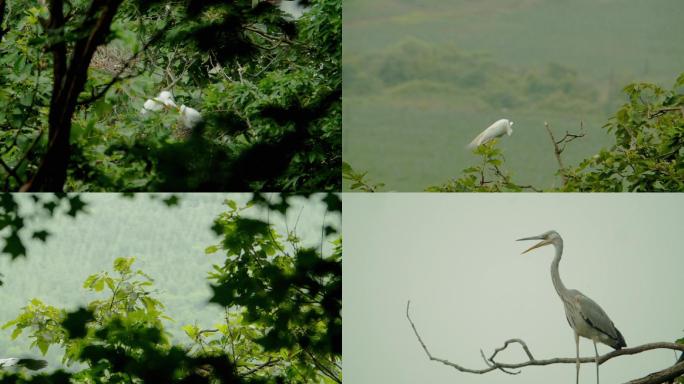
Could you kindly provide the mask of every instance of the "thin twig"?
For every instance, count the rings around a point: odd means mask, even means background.
[[[577,139],[585,136],[585,133],[583,131],[583,123],[581,120],[580,125],[580,133],[576,134],[571,133],[567,131],[564,137],[559,140],[556,139],[551,130],[548,122],[544,122],[544,125],[548,133],[554,147],[554,153],[558,163],[559,167],[559,172],[562,178],[563,185],[565,185],[567,181],[567,176],[565,173],[566,168],[563,163],[561,155],[564,151],[567,144]]]
[[[135,62],[139,55],[143,53],[154,43],[158,41],[171,26],[168,23],[144,44],[142,48],[131,56],[117,72],[113,78],[98,92],[83,100],[78,101],[76,105],[86,105],[104,96],[114,84],[128,77],[122,77],[123,73]]]
[[[684,116],[684,105],[680,106],[667,108],[662,108],[649,115],[649,119],[653,119],[653,118],[661,116],[667,113],[668,112],[680,111],[682,115],[683,118]]]

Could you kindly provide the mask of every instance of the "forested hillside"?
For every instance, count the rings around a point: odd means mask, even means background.
[[[681,95],[681,84],[676,83],[684,67],[684,51],[677,37],[684,34],[681,3],[674,0],[648,2],[611,0],[601,1],[516,0],[504,2],[486,0],[446,2],[383,1],[373,2],[350,1],[345,4],[344,45],[344,160],[359,171],[367,171],[370,178],[385,184],[384,190],[417,191],[433,186],[449,190],[448,181],[461,178],[463,170],[481,164],[483,160],[466,148],[467,144],[494,121],[504,117],[514,122],[512,137],[499,140],[497,144],[505,159],[505,169],[510,172],[518,185],[531,185],[544,190],[564,188],[545,122],[559,140],[567,132],[583,136],[563,150],[564,165],[571,168],[615,143],[614,132],[602,129],[635,94],[623,90],[632,83],[653,83],[664,90]],[[653,107],[639,119],[647,121],[664,101],[643,92],[643,105]],[[677,127],[679,123],[670,121],[650,123]],[[664,107],[677,107],[676,99],[664,102]]]
[[[85,208],[72,218],[64,205],[55,209],[53,218],[45,217],[39,221],[28,220],[29,214],[39,208],[28,196],[17,196],[21,214],[27,218],[27,229],[21,236],[26,246],[26,256],[11,261],[10,254],[0,255],[0,271],[2,275],[0,318],[0,357],[41,357],[43,347],[47,350],[48,372],[64,368],[81,378],[101,374],[98,365],[88,361],[87,344],[99,345],[94,333],[117,319],[133,322],[128,326],[139,327],[143,324],[162,330],[169,340],[156,342],[154,347],[166,352],[180,347],[191,358],[225,355],[224,368],[235,365],[237,375],[247,382],[260,377],[275,381],[278,377],[316,382],[328,382],[341,375],[338,348],[322,340],[300,344],[298,340],[282,341],[265,337],[279,325],[271,324],[286,307],[267,309],[249,299],[254,295],[264,298],[271,294],[267,285],[296,274],[300,268],[321,268],[309,263],[300,267],[305,253],[314,252],[335,266],[339,261],[341,246],[337,233],[341,218],[333,195],[315,195],[310,198],[294,197],[283,200],[277,195],[265,195],[265,200],[254,199],[250,194],[220,194],[140,195],[129,197],[116,194],[81,195]],[[98,322],[86,324],[90,336],[74,341],[64,336],[64,330],[54,324],[79,308],[91,309]],[[311,315],[318,312],[311,300],[320,300],[333,276],[341,280],[341,271],[313,270],[309,272],[322,284],[317,293],[300,278],[292,286],[310,294]],[[307,320],[293,317],[287,326],[295,333],[314,327],[307,332],[314,341],[317,333],[332,331],[332,327],[320,318]],[[28,234],[40,228],[50,233],[45,242]],[[266,291],[261,291],[241,273],[253,274]],[[239,285],[241,294],[228,294],[228,281]],[[184,365],[178,361],[178,378],[193,372],[182,372]],[[248,255],[235,242],[249,242]],[[274,304],[287,305],[287,296],[281,296]],[[327,300],[342,300],[333,290]],[[252,312],[254,304],[263,318],[259,319]],[[330,316],[339,318],[340,314],[330,307]],[[274,263],[270,270],[260,263]],[[266,228],[272,228],[273,232],[264,237]],[[278,295],[288,295],[285,288]]]

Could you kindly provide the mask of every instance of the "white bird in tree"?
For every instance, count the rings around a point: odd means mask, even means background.
[[[595,355],[597,384],[599,383],[599,373],[598,354],[596,343],[600,342],[617,350],[627,346],[624,338],[608,316],[598,304],[577,290],[567,289],[561,280],[559,273],[559,265],[563,250],[563,241],[559,234],[552,230],[538,236],[523,238],[517,241],[532,240],[542,240],[522,253],[523,254],[540,247],[548,245],[553,245],[555,249],[555,257],[552,262],[551,271],[552,281],[555,289],[563,303],[567,321],[574,331],[576,344],[576,383],[579,383],[579,336],[593,340]]]
[[[12,368],[23,367],[30,370],[39,370],[45,368],[47,365],[47,361],[41,359],[21,358],[2,358],[0,361],[0,371],[6,368]]]
[[[182,104],[179,110],[181,115],[181,121],[185,129],[192,129],[203,120],[200,112],[190,107],[183,105]]]
[[[174,101],[172,93],[168,91],[162,91],[156,98],[152,99],[147,99],[142,108],[140,112],[142,115],[146,115],[149,112],[158,112],[164,110],[164,109],[177,108],[177,106]]]
[[[471,149],[477,147],[493,140],[506,134],[510,136],[513,132],[512,128],[513,122],[506,119],[499,119],[488,127],[475,138],[467,147]]]

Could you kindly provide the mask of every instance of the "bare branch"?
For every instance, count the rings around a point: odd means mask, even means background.
[[[583,131],[583,123],[581,120],[580,125],[580,133],[576,134],[571,133],[567,131],[564,137],[559,140],[556,139],[551,130],[547,121],[543,123],[547,131],[554,146],[554,153],[557,160],[559,166],[559,170],[562,178],[563,185],[565,185],[567,181],[567,177],[565,174],[565,167],[562,160],[561,155],[565,149],[567,144],[577,139],[585,136],[585,133]]]
[[[673,382],[672,380],[680,376],[684,375],[684,362],[680,362],[668,368],[648,375],[642,378],[630,381],[624,384],[654,384],[669,383]]]
[[[649,119],[653,119],[653,118],[661,116],[669,112],[673,112],[677,111],[681,112],[683,118],[684,116],[684,105],[681,106],[668,108],[662,108],[658,110],[652,114],[649,115]]]
[[[109,82],[108,82],[96,93],[85,99],[77,101],[77,105],[86,105],[95,101],[104,96],[114,84],[118,83],[119,81],[138,76],[140,73],[130,76],[122,76],[136,61],[141,53],[146,52],[149,47],[160,39],[170,26],[166,23],[165,27],[155,33],[155,35],[146,42],[141,49],[136,52],[127,60],[125,62]]]
[[[505,371],[513,369],[518,369],[529,366],[543,366],[557,364],[576,364],[576,358],[565,358],[535,359],[526,343],[520,339],[508,339],[502,347],[495,349],[490,358],[485,357],[484,352],[480,351],[487,367],[480,369],[468,368],[441,358],[434,357],[429,351],[419,334],[416,327],[409,315],[410,301],[407,301],[406,316],[420,344],[430,360],[439,362],[463,372],[477,374],[484,374],[496,370],[500,370],[510,374],[516,374],[520,371]],[[613,351],[598,357],[598,365],[619,356],[639,354],[646,351],[658,349],[668,349],[684,351],[684,345],[666,342],[657,342]],[[663,383],[672,378],[684,374],[684,360],[671,367],[626,384],[656,384]],[[502,363],[494,360],[499,352],[504,351],[510,344],[520,344],[527,357],[527,361],[516,363]],[[583,357],[578,360],[583,364],[596,362],[595,357]]]

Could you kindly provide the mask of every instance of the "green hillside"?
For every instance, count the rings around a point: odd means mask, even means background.
[[[386,183],[389,190],[420,190],[459,175],[461,170],[478,160],[464,147],[482,130],[495,120],[505,117],[515,122],[513,136],[499,141],[509,168],[520,183],[548,187],[557,185],[553,149],[543,126],[546,120],[556,132],[578,131],[582,123],[587,136],[570,146],[564,154],[567,163],[575,164],[610,142],[601,127],[625,99],[620,89],[632,81],[650,81],[669,87],[684,67],[684,49],[678,39],[684,32],[680,22],[684,9],[677,1],[663,0],[648,3],[609,0],[568,2],[544,0],[428,2],[398,1],[361,2],[352,0],[344,3],[344,159],[358,170],[367,170],[371,178]]]
[[[49,305],[70,310],[104,296],[106,291],[99,294],[88,292],[83,288],[83,282],[90,275],[103,271],[112,271],[112,264],[116,258],[136,256],[135,269],[141,269],[155,281],[149,292],[166,306],[164,313],[174,320],[165,322],[165,329],[171,333],[173,341],[181,345],[193,344],[180,327],[188,325],[210,328],[224,319],[224,308],[206,303],[213,296],[207,278],[213,264],[221,265],[226,259],[225,251],[205,255],[205,249],[222,241],[210,228],[222,212],[230,211],[225,200],[233,200],[241,207],[251,199],[251,194],[182,194],[178,206],[168,206],[159,199],[153,199],[148,195],[140,194],[131,199],[117,194],[92,194],[82,196],[87,203],[86,213],[76,217],[58,216],[46,222],[52,235],[45,244],[26,235],[27,257],[10,262],[9,257],[0,256],[0,269],[4,285],[0,287],[0,325],[14,319],[32,298],[37,298]],[[326,214],[326,206],[316,196],[310,200],[295,197],[285,220],[273,213],[267,215],[263,208],[251,207],[242,216],[269,220],[280,233],[296,233],[301,239],[300,246],[320,248],[324,252],[331,252],[330,238],[322,242],[322,222],[334,224],[340,220],[338,215]],[[40,350],[29,347],[30,340],[25,333],[14,341],[10,337],[12,329],[0,330],[0,356],[40,356]],[[63,351],[51,346],[48,354],[49,370],[58,369]],[[32,202],[27,197],[22,200],[23,211],[32,211]]]

